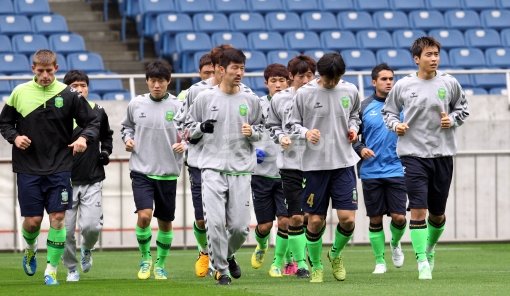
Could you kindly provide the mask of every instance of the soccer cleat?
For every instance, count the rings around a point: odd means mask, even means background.
[[[290,262],[292,263],[287,263],[284,268],[283,275],[294,275],[296,274],[298,269],[297,264],[296,262]]]
[[[209,271],[209,255],[202,252],[199,252],[199,255],[196,261],[195,266],[195,273],[197,277],[204,277],[208,275]]]
[[[37,251],[29,248],[26,248],[24,254],[22,262],[24,271],[28,276],[33,276],[35,273],[37,268],[37,264],[36,255]]]
[[[327,256],[332,265],[332,269],[334,277],[339,281],[341,281],[345,280],[346,276],[346,271],[343,264],[343,260],[342,256],[339,256],[335,258],[331,258],[331,251],[327,252]]]
[[[144,260],[146,261],[141,261],[140,266],[140,268],[138,272],[138,279],[144,280],[150,278],[150,274],[152,266],[152,260]]]
[[[78,271],[74,270],[72,270],[68,272],[66,280],[68,282],[78,282],[80,280],[80,276]]]
[[[304,268],[301,268],[297,270],[296,273],[297,278],[308,278],[310,277],[310,273],[309,270],[308,270]]]
[[[386,265],[385,263],[379,263],[375,265],[375,268],[373,272],[371,273],[374,274],[382,274],[386,273],[387,270]]]
[[[45,271],[44,279],[45,285],[59,285],[58,281],[57,280],[57,276],[55,271]]]
[[[86,273],[90,271],[92,264],[93,263],[91,250],[85,250],[83,247],[81,250],[81,268],[84,273]]]
[[[313,267],[312,272],[310,283],[322,283],[323,281],[323,270],[321,269],[314,268]]]
[[[429,264],[431,272],[432,272],[434,268],[435,250],[435,246],[429,247],[431,246],[427,246],[426,253],[427,260]]]
[[[230,276],[225,274],[221,275],[218,274],[216,277],[217,277],[217,285],[230,285],[232,280],[231,280]]]
[[[390,242],[390,245],[392,253],[392,260],[395,267],[399,268],[403,266],[404,262],[404,254],[402,250],[400,242],[399,242],[397,246],[392,246]]]
[[[233,278],[237,279],[241,277],[241,269],[239,265],[236,261],[234,256],[233,256],[229,259],[227,259],[228,263],[228,267],[230,274]]]
[[[264,249],[259,248],[258,244],[257,246],[253,253],[251,257],[251,264],[252,268],[257,269],[258,269],[262,266],[268,247],[267,247]]]
[[[154,270],[154,278],[157,280],[164,280],[168,279],[168,272],[162,267],[155,267]]]
[[[271,265],[271,267],[269,271],[269,275],[272,277],[282,277],[282,272],[280,268],[274,265]]]
[[[422,280],[430,280],[432,279],[432,275],[430,266],[427,260],[423,260],[425,261],[419,261],[418,263],[419,279]]]

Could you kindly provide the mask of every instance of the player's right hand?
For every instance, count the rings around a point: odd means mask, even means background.
[[[410,127],[406,124],[408,123],[399,123],[396,125],[395,132],[396,132],[398,136],[403,136],[409,128]]]
[[[375,157],[375,153],[371,149],[367,148],[363,148],[361,151],[361,157],[364,159],[368,159],[372,157]]]
[[[284,149],[288,149],[292,142],[290,138],[287,136],[283,136],[280,141],[280,146]]]
[[[134,150],[135,143],[134,140],[130,139],[125,142],[125,150],[128,152],[133,152]]]
[[[16,147],[22,150],[26,150],[30,145],[31,144],[31,140],[26,136],[22,135],[15,137],[14,143]]]
[[[313,130],[308,130],[305,135],[307,140],[313,144],[317,144],[320,139],[320,131],[317,129],[311,129]]]

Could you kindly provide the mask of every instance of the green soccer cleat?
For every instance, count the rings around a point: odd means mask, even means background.
[[[341,256],[334,258],[331,257],[331,251],[329,251],[327,255],[328,258],[332,266],[332,269],[334,277],[339,281],[344,281],[346,277],[346,271],[343,264],[343,260],[342,256]]]
[[[432,279],[432,275],[430,266],[427,260],[423,260],[425,261],[419,261],[418,263],[419,279],[422,280],[430,280]]]
[[[147,260],[145,261],[141,261],[140,266],[140,268],[138,272],[138,279],[144,280],[150,278],[150,274],[152,266],[152,260]]]
[[[259,248],[258,244],[257,246],[253,253],[252,252],[251,260],[251,264],[252,268],[257,269],[259,269],[262,265],[264,261],[266,253],[268,249],[268,247],[267,247],[264,249]]]
[[[282,272],[280,268],[274,265],[271,265],[271,267],[269,271],[269,275],[272,277],[276,278],[279,277],[283,277]]]
[[[322,269],[312,268],[312,271],[310,283],[322,283],[323,281],[323,271]]]
[[[168,272],[162,267],[155,267],[154,270],[154,278],[157,280],[167,280],[168,278]]]

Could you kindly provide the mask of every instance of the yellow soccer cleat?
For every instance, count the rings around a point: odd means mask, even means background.
[[[206,277],[209,271],[209,255],[199,251],[199,255],[196,261],[195,266],[195,273],[197,277]]]
[[[251,258],[251,262],[252,268],[257,269],[259,269],[262,265],[264,261],[266,253],[268,249],[268,247],[267,247],[264,249],[259,248],[258,244],[257,246],[253,253]]]
[[[152,266],[152,262],[151,260],[147,260],[145,261],[141,261],[140,266],[140,268],[138,272],[138,279],[144,280],[150,278],[150,275]]]
[[[339,281],[341,281],[345,280],[346,276],[346,271],[343,264],[343,260],[342,256],[336,257],[337,258],[332,258],[330,252],[328,252],[327,256],[332,265],[332,269],[334,277]]]
[[[274,265],[271,265],[271,267],[269,271],[269,275],[274,278],[283,277],[282,272],[282,270],[278,267]]]
[[[323,270],[321,269],[312,268],[312,273],[310,283],[322,283],[323,281]]]

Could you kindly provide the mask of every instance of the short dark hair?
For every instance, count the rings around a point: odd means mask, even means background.
[[[199,72],[204,66],[208,65],[211,65],[212,63],[211,55],[208,53],[207,53],[203,55],[202,56],[199,61]]]
[[[233,46],[229,44],[223,44],[216,47],[212,48],[209,54],[210,54],[211,61],[213,65],[214,66],[219,65],[220,63],[221,58],[225,49],[233,48]]]
[[[377,65],[372,69],[371,76],[372,80],[377,80],[378,77],[380,72],[384,70],[390,71],[394,74],[394,70],[386,63],[382,63]]]
[[[284,65],[278,63],[274,63],[267,66],[264,71],[264,75],[265,81],[267,81],[272,77],[283,77],[289,80],[289,73],[287,69]]]
[[[48,49],[39,49],[34,53],[33,57],[32,62],[34,66],[38,64],[45,64],[49,65],[50,64],[55,65],[57,64],[57,60],[56,53]]]
[[[316,63],[314,59],[306,55],[299,55],[289,60],[287,67],[288,70],[290,74],[294,75],[299,74],[303,74],[310,70],[311,72],[315,74],[316,68]]]
[[[416,55],[417,57],[421,57],[422,51],[427,47],[437,47],[439,52],[440,52],[441,48],[441,44],[437,40],[430,36],[425,36],[423,37],[417,38],[413,43],[410,50],[413,57],[413,59]]]
[[[245,55],[241,50],[233,48],[228,48],[223,51],[223,52],[219,65],[225,68],[231,63],[234,63],[245,64],[246,60],[246,56]]]
[[[89,85],[89,78],[87,74],[83,71],[79,70],[69,70],[65,75],[63,79],[63,82],[68,85],[69,85],[77,81],[82,81],[86,82],[87,86]]]
[[[341,55],[335,51],[331,53],[327,53],[322,56],[317,63],[317,70],[320,76],[325,76],[331,79],[344,75],[346,70],[346,66],[344,61]]]
[[[165,80],[170,81],[172,68],[170,64],[167,61],[159,59],[151,62],[147,63],[145,68],[146,76],[146,81],[150,78],[167,79]]]

